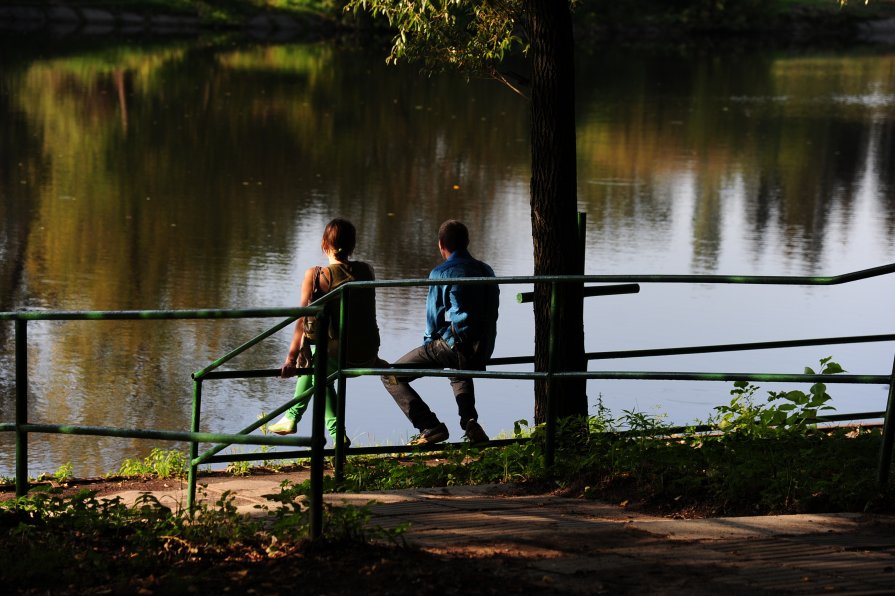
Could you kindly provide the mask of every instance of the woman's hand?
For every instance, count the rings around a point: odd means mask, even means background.
[[[287,360],[283,365],[280,370],[280,378],[288,378],[296,376],[299,374],[298,369],[298,365],[296,361],[292,360]]]

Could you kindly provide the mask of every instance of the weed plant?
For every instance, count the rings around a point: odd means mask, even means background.
[[[118,475],[129,477],[152,477],[164,479],[169,478],[182,478],[186,474],[187,466],[186,454],[176,450],[166,450],[155,448],[142,460],[126,459],[119,468]]]
[[[817,421],[833,410],[825,383],[815,383],[806,391],[769,391],[764,401],[759,396],[759,386],[737,381],[730,392],[730,403],[718,407],[706,423],[683,429],[669,427],[662,416],[625,409],[617,418],[598,400],[596,415],[587,418],[562,420],[558,426],[555,465],[549,470],[544,467],[545,430],[540,425],[532,429],[525,420],[515,423],[514,436],[525,441],[509,446],[479,449],[468,446],[446,451],[439,463],[420,453],[404,463],[381,457],[352,457],[346,462],[344,490],[355,491],[502,482],[533,483],[540,489],[546,486],[570,494],[645,507],[649,510],[697,515],[718,514],[751,514],[879,510],[893,510],[893,486],[879,487],[875,480],[882,434],[879,428],[820,428]],[[829,357],[820,360],[820,374],[838,374],[845,370]],[[809,366],[804,373],[816,374]]]
[[[286,482],[277,495],[267,495],[277,507],[259,506],[259,515],[251,516],[239,513],[233,503],[234,495],[226,491],[214,505],[202,504],[191,514],[184,510],[170,508],[147,492],[132,507],[127,507],[120,498],[98,499],[95,491],[84,490],[64,497],[59,489],[33,490],[29,495],[0,503],[0,576],[0,583],[10,592],[53,590],[63,586],[84,586],[85,582],[110,593],[134,593],[133,579],[150,577],[161,593],[166,585],[179,593],[197,569],[213,570],[214,563],[226,560],[258,560],[300,551],[307,546],[310,522],[306,487]],[[339,543],[385,541],[398,544],[405,528],[385,529],[368,525],[371,515],[368,507],[327,507],[324,511],[324,541]]]

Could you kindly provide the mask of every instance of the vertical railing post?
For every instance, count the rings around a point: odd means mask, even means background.
[[[194,463],[198,456],[199,444],[195,441],[191,441],[190,445],[189,458],[190,464],[188,472],[188,485],[187,508],[191,515],[194,511],[196,494],[197,472],[198,465]],[[203,381],[201,377],[194,379],[191,422],[191,432],[199,432],[201,411],[202,385]]]
[[[557,337],[559,317],[558,283],[554,282],[551,285],[550,308],[549,314],[550,320],[548,347],[548,361],[546,387],[547,396],[545,465],[549,470],[553,468],[555,460],[556,426],[557,420],[555,399],[556,395],[555,381],[553,375],[558,367],[558,341]]]
[[[334,449],[334,475],[336,483],[340,484],[344,477],[345,445],[346,392],[347,388],[347,381],[342,371],[345,367],[347,358],[348,323],[349,288],[344,287],[340,295],[338,369],[336,400],[336,408],[337,428]]]
[[[577,216],[579,248],[580,256],[580,265],[578,274],[584,275],[585,267],[586,245],[586,212],[578,212]]]
[[[893,360],[893,365],[892,372],[889,379],[889,390],[884,422],[882,443],[880,451],[878,475],[878,483],[880,487],[884,487],[888,482],[893,453],[893,444],[895,440],[892,416],[895,415],[895,360]]]
[[[16,457],[15,488],[17,496],[24,496],[28,490],[28,433],[21,428],[28,423],[28,390],[27,333],[27,321],[23,319],[15,319],[15,363],[16,397],[15,415],[16,429]]]
[[[315,339],[316,343],[314,370],[315,377],[312,416],[312,433],[311,476],[310,480],[311,490],[311,536],[314,540],[322,535],[323,525],[323,472],[324,462],[323,451],[326,441],[325,432],[325,403],[327,390],[328,354],[328,340],[329,318],[324,309],[317,317],[317,329],[321,330]]]

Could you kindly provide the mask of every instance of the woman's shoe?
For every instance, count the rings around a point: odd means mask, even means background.
[[[297,423],[295,419],[288,416],[289,415],[285,415],[278,421],[268,427],[268,431],[278,435],[284,435],[295,434],[296,432]]]

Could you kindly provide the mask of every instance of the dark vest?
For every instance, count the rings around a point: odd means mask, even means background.
[[[380,343],[379,331],[376,320],[375,290],[371,288],[356,288],[347,290],[347,327],[349,334],[346,339],[347,346],[346,363],[351,366],[359,366],[367,364],[377,356]],[[350,261],[346,263],[340,262],[316,269],[312,299],[312,303],[327,293],[320,289],[319,281],[322,276],[330,281],[329,292],[350,281],[372,281],[374,277],[371,267],[365,263],[357,261]],[[329,333],[329,355],[334,358],[338,353],[338,343],[340,324],[340,299],[333,299],[326,304],[325,311],[330,318]],[[316,342],[318,330],[315,317],[305,317],[304,333],[310,342]],[[346,298],[346,293],[342,293],[342,298]]]

